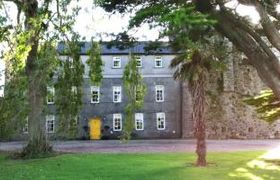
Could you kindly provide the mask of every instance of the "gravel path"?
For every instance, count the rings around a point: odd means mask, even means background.
[[[64,152],[81,153],[95,152],[118,153],[137,153],[160,152],[193,152],[195,148],[195,140],[171,139],[166,140],[132,140],[127,143],[122,143],[117,140],[91,141],[53,141],[51,142],[53,146],[56,151]],[[280,140],[207,140],[207,147],[208,151],[213,152],[224,152],[239,151],[262,150],[268,150],[280,147]],[[0,142],[0,151],[13,151],[20,150],[25,144],[25,142],[18,142]]]

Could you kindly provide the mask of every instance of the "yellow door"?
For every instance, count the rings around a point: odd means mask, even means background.
[[[91,119],[89,123],[90,131],[90,139],[95,140],[99,140],[101,137],[101,120],[98,118],[94,118],[96,119]]]

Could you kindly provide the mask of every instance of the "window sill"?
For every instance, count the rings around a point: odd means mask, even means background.
[[[101,102],[97,101],[99,102],[89,102],[92,104],[99,104]]]
[[[115,132],[119,132],[123,130],[121,130],[112,130]]]

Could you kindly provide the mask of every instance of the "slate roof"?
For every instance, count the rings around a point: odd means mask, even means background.
[[[168,48],[168,43],[164,42],[160,42],[160,46],[158,48],[154,49],[153,50],[149,49],[149,45],[154,42],[143,41],[139,41],[141,42],[136,42],[130,47],[123,48],[118,47],[115,45],[110,45],[110,42],[102,42],[101,45],[101,54],[104,55],[120,55],[129,54],[129,52],[133,53],[134,54],[157,54],[161,55],[168,54],[176,54],[169,46]],[[91,42],[80,42],[81,49],[80,54],[82,55],[86,55],[90,47]],[[57,49],[60,54],[66,54],[64,50],[65,50],[65,43],[62,42],[58,44],[58,48]]]

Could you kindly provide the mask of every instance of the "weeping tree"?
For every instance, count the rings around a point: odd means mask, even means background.
[[[145,94],[146,94],[146,87],[143,81],[143,79],[138,66],[137,68],[137,60],[135,56],[130,53],[129,58],[129,60],[125,67],[123,74],[123,79],[125,94],[126,94],[128,99],[128,103],[125,108],[125,121],[124,126],[123,133],[121,137],[122,140],[126,141],[131,139],[131,134],[134,128],[135,112],[143,107]]]
[[[0,103],[2,107],[17,107],[15,108],[5,108],[0,110],[5,112],[1,115],[1,122],[8,124],[16,119],[20,119],[25,120],[28,116],[28,141],[27,145],[24,149],[22,155],[26,157],[35,157],[41,154],[45,154],[51,152],[51,147],[46,136],[44,122],[45,116],[48,112],[46,105],[47,86],[53,84],[52,80],[56,76],[54,72],[58,72],[58,79],[63,79],[66,77],[59,70],[63,69],[67,71],[66,65],[59,69],[59,60],[57,52],[56,54],[57,39],[68,43],[71,50],[70,58],[73,57],[73,67],[76,68],[71,70],[72,85],[77,86],[77,98],[80,97],[79,92],[79,88],[82,82],[75,81],[83,76],[83,68],[80,63],[77,51],[78,47],[70,45],[72,43],[77,43],[77,37],[72,30],[72,26],[75,22],[75,18],[78,13],[80,8],[76,7],[69,9],[69,4],[74,1],[64,0],[44,0],[40,1],[36,0],[5,0],[1,2],[0,10],[5,14],[7,3],[14,4],[17,8],[17,23],[8,22],[8,14],[0,19],[7,19],[6,23],[1,23],[0,36],[7,32],[8,36],[0,39],[7,44],[7,49],[5,54],[6,66],[6,79],[5,96]],[[61,82],[58,81],[56,87],[62,87]],[[76,100],[76,105],[80,106],[80,100]],[[58,92],[66,92],[67,90],[64,91],[58,88]],[[58,108],[58,112],[62,115],[62,111]],[[58,97],[57,103],[61,102]],[[5,124],[0,127],[7,127]],[[74,107],[74,112],[78,110]],[[56,8],[51,7],[56,5]],[[69,72],[64,73],[69,75]]]

